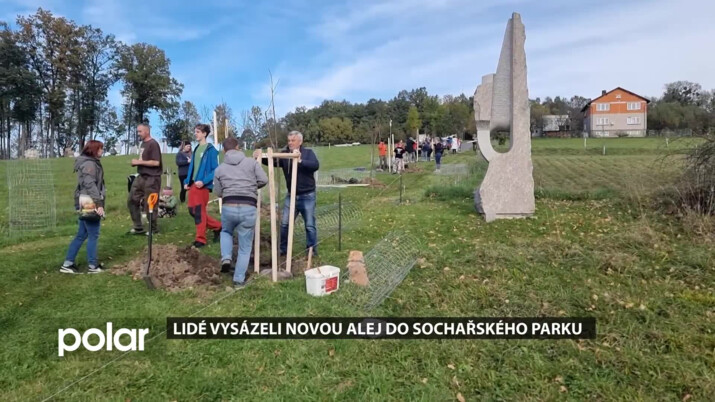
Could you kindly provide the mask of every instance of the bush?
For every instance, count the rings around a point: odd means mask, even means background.
[[[676,212],[682,214],[692,212],[698,214],[715,215],[715,135],[705,136],[705,141],[689,151],[685,159],[685,170],[674,187],[661,191],[657,197],[657,203],[671,213]]]

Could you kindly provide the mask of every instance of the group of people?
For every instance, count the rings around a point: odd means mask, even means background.
[[[188,210],[195,222],[195,235],[193,247],[200,248],[207,245],[206,230],[213,231],[213,242],[220,242],[221,272],[230,273],[234,240],[234,232],[238,232],[238,257],[234,266],[233,284],[239,289],[246,284],[246,273],[252,249],[257,211],[258,190],[269,182],[258,158],[267,166],[268,160],[263,158],[261,150],[255,150],[251,159],[239,149],[239,141],[231,136],[222,142],[224,156],[222,164],[218,163],[219,152],[207,139],[211,129],[208,124],[198,124],[193,131],[197,144],[192,151],[190,142],[182,145],[176,158],[182,188],[180,196],[181,203],[187,202]],[[68,250],[59,272],[74,274],[81,273],[74,261],[81,247],[87,239],[88,274],[105,271],[98,259],[97,245],[104,211],[106,191],[101,160],[104,144],[92,139],[86,143],[74,165],[78,183],[75,192],[75,208],[79,212],[78,231]],[[140,158],[131,160],[131,166],[137,167],[137,175],[132,175],[127,204],[134,227],[127,233],[133,235],[143,235],[148,233],[142,221],[142,212],[147,210],[149,194],[159,193],[161,187],[162,157],[160,145],[151,135],[149,126],[141,123],[137,128],[137,134],[141,141]],[[293,131],[288,134],[288,145],[282,152],[300,153],[297,175],[295,209],[304,219],[306,234],[306,248],[313,248],[313,254],[317,255],[317,229],[315,221],[316,189],[314,174],[319,168],[319,162],[314,152],[302,146],[303,138],[301,132]],[[283,170],[288,190],[284,203],[281,224],[280,253],[282,257],[287,253],[292,165],[288,159],[274,159],[274,166]],[[222,200],[221,220],[209,216],[208,205],[211,191]],[[160,233],[157,213],[153,213],[149,223],[153,234]]]
[[[455,155],[461,145],[461,140],[454,136],[450,136],[445,139],[435,138],[427,138],[420,143],[409,136],[408,141],[399,140],[393,149],[394,159],[394,168],[393,173],[398,174],[403,172],[405,168],[405,162],[416,162],[418,158],[418,152],[421,152],[422,159],[427,162],[431,161],[433,153],[437,171],[441,168],[441,159],[445,152],[451,150]],[[380,140],[378,146],[379,164],[378,168],[381,170],[389,170],[387,154],[388,150],[385,140]]]

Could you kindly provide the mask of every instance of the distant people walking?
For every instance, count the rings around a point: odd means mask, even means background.
[[[430,161],[432,148],[429,139],[427,139],[423,142],[422,147],[422,155],[424,160],[428,162]]]
[[[396,173],[402,173],[404,170],[404,156],[406,152],[403,141],[401,139],[397,144],[394,150],[395,160]]]
[[[441,167],[441,159],[443,154],[444,148],[441,142],[436,142],[434,146],[434,151],[436,166],[436,170],[439,171]]]
[[[192,153],[191,147],[191,143],[187,141],[188,142],[183,142],[176,156],[176,164],[178,168],[178,174],[180,186],[180,202],[184,203],[186,199],[186,189],[184,185],[185,180],[188,175],[188,170],[190,165]]]
[[[133,223],[133,227],[128,234],[138,234],[142,235],[146,233],[142,221],[142,207],[146,212],[148,208],[148,196],[153,193],[159,194],[161,189],[161,177],[163,170],[161,148],[157,141],[152,138],[149,125],[145,124],[141,124],[137,126],[137,133],[142,142],[140,155],[139,159],[131,159],[131,166],[136,167],[138,175],[133,181],[130,189],[127,203]],[[158,218],[158,214],[152,214],[151,228],[154,234],[158,234],[159,230],[157,222]]]
[[[456,154],[459,148],[459,141],[455,136],[452,140],[451,144],[451,148],[452,154]]]
[[[379,169],[384,170],[388,169],[387,158],[387,146],[384,141],[382,139],[378,145],[379,161]]]
[[[214,232],[213,240],[218,242],[221,229],[221,222],[210,216],[207,211],[210,194],[213,187],[214,174],[218,164],[218,152],[214,146],[206,141],[210,131],[210,126],[206,124],[197,124],[194,131],[198,144],[193,152],[188,170],[188,175],[184,182],[184,187],[188,192],[188,206],[189,212],[194,218],[196,229],[195,239],[193,246],[199,248],[207,244],[206,233],[207,228]]]
[[[238,230],[238,253],[233,280],[234,286],[240,288],[245,284],[246,274],[253,244],[255,223],[258,213],[257,209],[258,189],[264,187],[268,182],[268,177],[259,163],[254,159],[246,157],[238,148],[238,141],[234,138],[230,137],[223,141],[223,148],[225,155],[223,163],[216,169],[214,177],[214,193],[222,199],[220,246],[221,246],[221,272],[229,272],[234,242],[233,233]]]
[[[70,244],[64,262],[58,271],[62,273],[76,274],[80,273],[74,261],[83,243],[87,239],[87,249],[88,273],[99,273],[103,271],[103,266],[99,263],[97,250],[101,219],[104,215],[105,190],[103,168],[100,161],[103,151],[103,142],[91,140],[85,144],[80,156],[75,159],[74,170],[77,174],[77,185],[74,195],[75,208],[79,213],[78,226],[78,232]]]
[[[408,137],[405,147],[405,149],[408,154],[408,162],[412,162],[416,160],[416,153],[415,144],[416,144],[413,138],[412,137]]]

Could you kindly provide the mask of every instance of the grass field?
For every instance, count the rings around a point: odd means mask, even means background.
[[[393,229],[407,230],[423,243],[419,262],[393,294],[371,316],[594,316],[598,322],[598,338],[591,341],[368,341],[364,340],[256,341],[168,341],[161,334],[167,316],[363,316],[344,292],[318,299],[306,295],[302,279],[274,284],[262,277],[240,292],[194,290],[175,293],[146,290],[143,282],[109,274],[72,276],[56,273],[76,228],[72,208],[72,159],[53,160],[59,226],[55,232],[0,241],[4,273],[0,288],[0,399],[115,400],[455,400],[460,393],[466,400],[711,400],[715,390],[715,249],[712,234],[695,231],[682,220],[660,214],[647,207],[649,193],[677,179],[679,156],[663,157],[668,152],[683,152],[692,142],[672,141],[666,149],[663,139],[590,139],[584,151],[582,140],[543,139],[533,141],[537,210],[532,219],[486,223],[474,212],[471,193],[487,167],[472,154],[448,155],[442,163],[467,163],[472,174],[456,179],[433,174],[433,164],[419,164],[420,172],[405,174],[403,204],[398,205],[399,186],[395,175],[377,174],[386,187],[342,189],[342,199],[360,206],[363,218],[342,235],[342,251],[338,251],[337,237],[321,238],[319,262],[344,267],[349,249],[367,250]],[[100,258],[111,266],[138,256],[147,240],[124,235],[131,225],[126,208],[126,175],[132,172],[127,156],[103,158],[108,191],[107,218],[99,241]],[[117,359],[113,353],[79,353],[57,358],[56,329],[84,325],[101,327],[110,320],[132,327],[149,326],[156,337],[148,341],[145,353]],[[319,149],[322,170],[369,165],[370,147]],[[161,220],[158,243],[189,244],[193,239],[192,220],[184,209],[176,219]],[[319,206],[337,203],[338,190],[319,192]],[[2,186],[0,223],[7,229],[7,186]],[[217,256],[217,244],[201,250]],[[7,162],[2,162],[0,180],[5,180]],[[173,155],[165,155],[165,164],[173,166]],[[77,261],[86,267],[83,248]]]

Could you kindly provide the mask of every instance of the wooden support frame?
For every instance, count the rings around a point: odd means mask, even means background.
[[[297,181],[297,174],[299,158],[294,156],[296,154],[293,154],[291,169],[291,180],[290,197],[289,220],[288,242],[286,260],[286,271],[290,273],[292,266],[292,253],[294,233],[295,209]]]
[[[214,110],[213,115],[213,131],[214,147],[215,147],[217,151],[219,150],[218,137],[218,123],[217,114]],[[218,198],[219,213],[223,212],[222,211],[222,199]],[[220,162],[220,152],[217,153],[217,160],[219,164]]]
[[[261,209],[262,193],[261,189],[257,189],[257,211],[256,222],[254,230],[255,239],[254,240],[254,272],[259,274],[260,268],[260,239],[261,217]],[[260,158],[256,158],[256,162],[260,163]]]
[[[278,280],[278,244],[276,204],[275,172],[274,159],[292,159],[291,176],[290,202],[289,207],[289,221],[288,240],[286,258],[286,272],[291,273],[294,224],[295,216],[295,205],[298,163],[301,155],[299,152],[293,153],[274,153],[272,148],[268,148],[267,153],[261,156],[267,158],[268,162],[268,169],[271,223],[271,251],[272,261],[271,270],[273,283]],[[260,231],[256,231],[256,242],[260,242]],[[254,260],[254,269],[257,266]],[[257,223],[256,229],[260,229]]]

